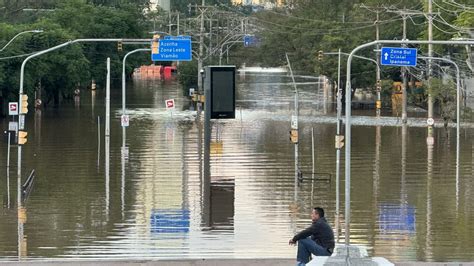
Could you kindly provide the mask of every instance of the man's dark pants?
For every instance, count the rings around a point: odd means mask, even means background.
[[[316,242],[309,238],[304,239],[298,240],[298,244],[297,261],[307,264],[310,260],[311,253],[317,256],[329,256],[331,255],[327,249],[317,244],[316,243]]]

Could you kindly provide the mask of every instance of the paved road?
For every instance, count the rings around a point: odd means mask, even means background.
[[[243,265],[248,266],[288,266],[295,265],[295,259],[226,259],[228,260],[220,259],[207,259],[205,260],[161,260],[147,261],[149,260],[137,261],[111,260],[89,260],[63,261],[59,260],[49,261],[34,261],[12,262],[0,262],[0,265],[28,265],[51,266],[65,265],[68,266],[90,266],[95,265],[110,266],[121,265],[132,266],[136,265],[145,266],[152,266],[156,265],[165,266],[216,266],[220,265],[233,266],[239,266]],[[399,263],[395,262],[395,266],[474,266],[474,262],[401,262]]]

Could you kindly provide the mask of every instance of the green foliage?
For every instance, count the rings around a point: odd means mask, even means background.
[[[337,53],[339,47],[344,52],[348,53],[356,46],[375,39],[375,24],[376,14],[360,6],[361,2],[374,9],[378,6],[395,4],[399,7],[414,5],[413,1],[358,1],[342,0],[334,1],[328,0],[313,2],[315,1],[295,1],[295,6],[294,10],[265,11],[257,14],[258,21],[262,23],[265,29],[261,33],[263,42],[260,49],[263,65],[280,66],[286,64],[285,53],[289,53],[292,64],[296,71],[308,73],[324,74],[336,80],[338,60],[337,55],[325,55],[322,61],[318,61],[317,57],[318,51]],[[352,65],[352,74],[354,85],[367,87],[375,85],[375,64],[364,60],[354,59]],[[380,12],[380,39],[386,39],[401,38],[401,21],[393,19],[395,14]],[[374,58],[376,54],[368,49],[357,53],[363,56]],[[408,37],[414,39],[418,31],[412,29]],[[342,57],[343,70],[347,56]],[[387,74],[391,75],[390,70]]]
[[[193,61],[189,62],[184,62],[179,65],[178,70],[178,81],[186,87],[195,86],[198,84],[198,79],[197,81],[198,75],[198,70],[197,61]]]
[[[440,110],[440,114],[446,124],[449,121],[453,121],[456,116],[456,85],[454,81],[450,80],[444,83],[442,79],[434,78],[430,80],[431,94],[434,100],[439,104]]]
[[[37,19],[34,23],[18,24],[3,23],[0,28],[0,45],[5,44],[17,33],[27,30],[36,29],[44,29],[42,34],[23,34],[4,50],[0,57],[6,57],[31,53],[53,47],[71,40],[82,38],[143,38],[148,36],[146,29],[148,24],[143,12],[143,5],[132,1],[107,1],[88,3],[84,0],[67,0],[63,1],[54,1],[55,11],[46,13]],[[90,83],[91,77],[100,83],[104,83],[106,75],[106,58],[110,56],[112,65],[112,79],[118,81],[121,76],[122,62],[121,56],[128,50],[138,48],[135,46],[125,45],[122,53],[117,52],[117,43],[95,42],[97,43],[83,43],[70,45],[30,60],[26,65],[24,88],[31,95],[35,89],[42,88],[46,103],[53,99],[57,104],[60,98],[70,98],[74,90],[79,87],[86,88]],[[10,58],[0,61],[0,87],[3,97],[13,100],[17,97],[19,84],[19,70],[25,57]],[[146,56],[138,55],[131,58],[128,62],[128,74],[133,70],[132,65],[144,62]],[[38,6],[42,8],[47,6]]]

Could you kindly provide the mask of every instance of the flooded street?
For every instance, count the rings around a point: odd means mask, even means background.
[[[52,258],[146,259],[227,258],[294,258],[297,249],[287,244],[293,234],[309,225],[311,207],[323,206],[330,224],[335,227],[336,188],[334,135],[336,131],[334,106],[323,99],[325,95],[317,78],[301,77],[297,79],[300,96],[300,163],[304,178],[310,178],[312,169],[311,132],[314,127],[316,177],[331,175],[330,181],[305,179],[299,186],[295,186],[294,147],[289,140],[290,121],[294,106],[291,79],[284,73],[248,73],[237,77],[236,118],[231,120],[213,120],[211,148],[211,204],[207,207],[202,201],[202,129],[181,87],[174,82],[137,80],[127,86],[127,112],[130,116],[130,125],[126,131],[126,149],[122,148],[121,95],[118,87],[112,91],[111,105],[110,172],[105,167],[104,126],[105,116],[104,91],[82,91],[80,103],[64,102],[58,110],[51,107],[36,113],[31,110],[27,118],[28,143],[23,148],[22,183],[33,168],[37,172],[33,188],[23,206],[20,224],[17,205],[17,148],[12,146],[10,174],[6,174],[7,140],[0,142],[0,192],[3,202],[0,218],[0,260],[30,260]],[[375,126],[366,118],[352,127],[351,224],[351,243],[366,246],[371,256],[381,256],[393,261],[474,261],[474,128],[468,127],[461,129],[460,179],[456,180],[456,142],[455,128],[436,128],[434,147],[426,147],[426,128],[419,126]],[[344,213],[344,169],[341,167],[341,213]],[[166,99],[176,99],[176,110],[165,110]],[[354,115],[372,115],[375,111],[354,111]],[[2,130],[8,129],[8,119],[2,119]],[[98,138],[98,117],[100,117],[100,142]],[[345,238],[340,231],[340,243]]]

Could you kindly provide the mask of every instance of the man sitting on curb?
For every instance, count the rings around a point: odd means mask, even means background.
[[[289,242],[290,245],[294,245],[298,242],[297,262],[297,266],[303,266],[311,260],[311,254],[318,256],[330,256],[334,250],[335,244],[333,231],[324,217],[324,212],[323,208],[317,207],[312,210],[311,217],[312,225],[294,236]],[[311,236],[311,238],[307,237]]]

